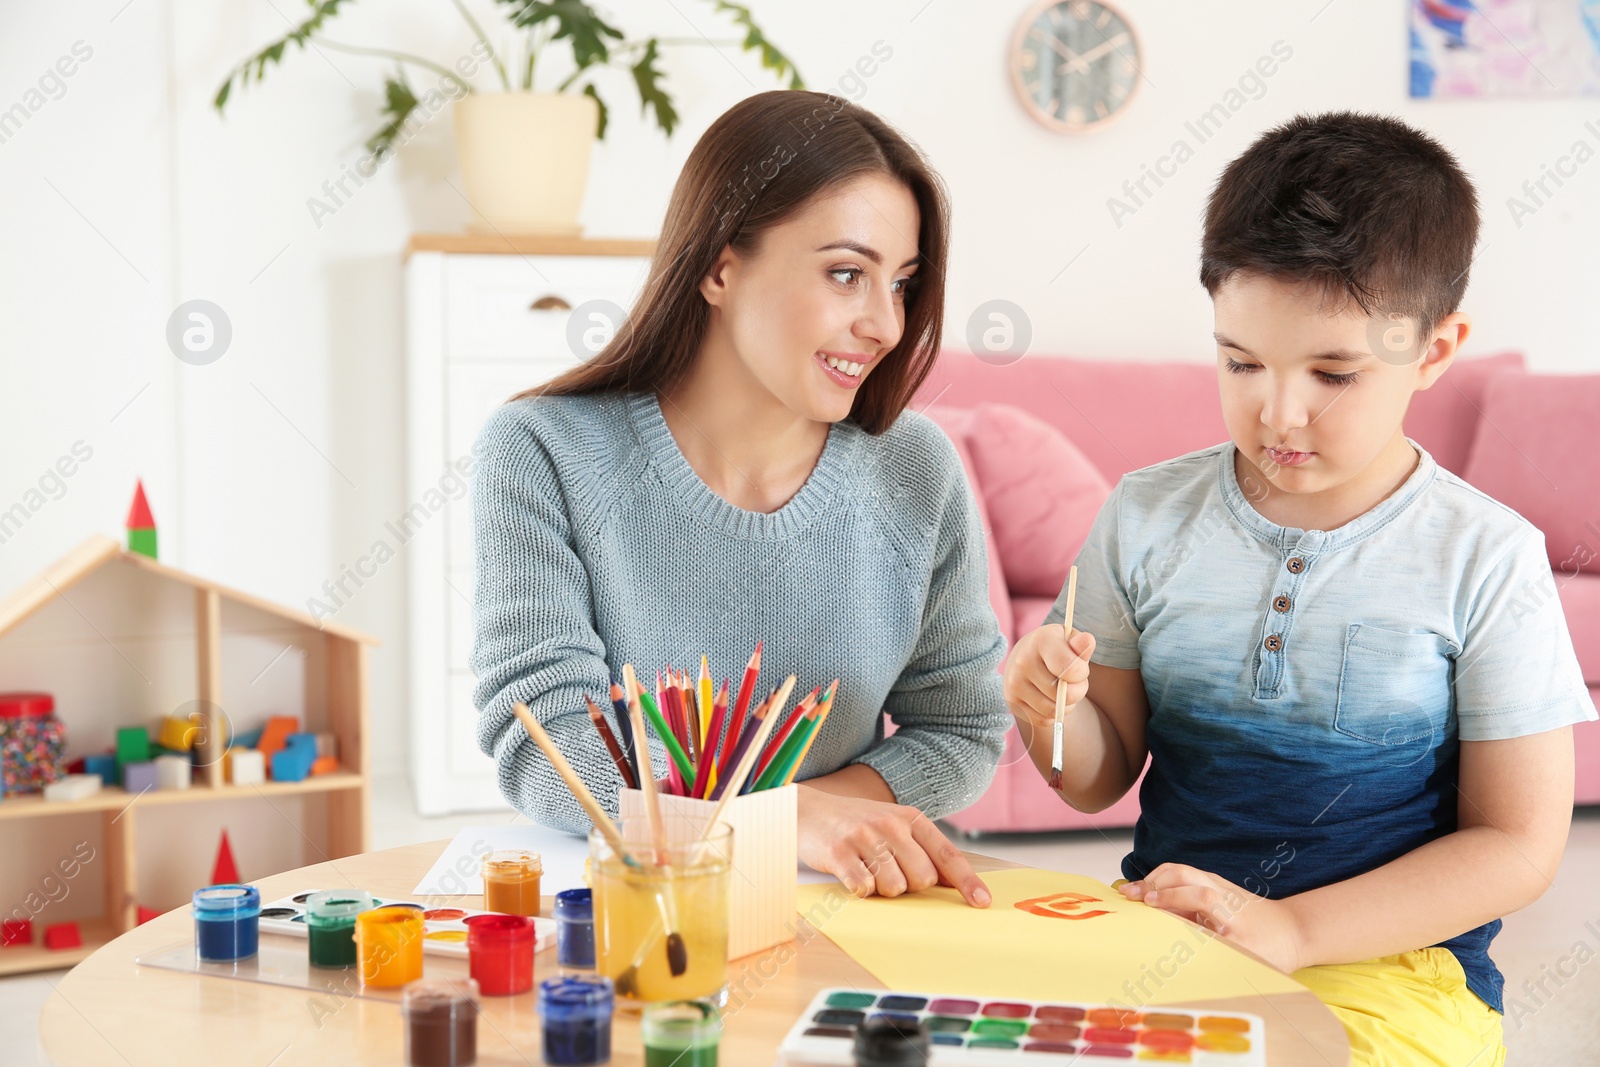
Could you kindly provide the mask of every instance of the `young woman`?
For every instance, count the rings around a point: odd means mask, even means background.
[[[941,334],[948,210],[940,181],[915,149],[879,118],[835,96],[773,91],[744,100],[715,122],[694,148],[674,189],[649,277],[636,307],[612,343],[588,364],[506,403],[482,430],[474,498],[478,579],[473,657],[482,748],[497,760],[503,794],[532,820],[571,831],[587,830],[587,818],[509,711],[525,701],[603,803],[612,804],[621,780],[585,715],[584,694],[602,704],[625,662],[647,671],[704,654],[731,675],[763,639],[763,686],[795,673],[800,693],[839,677],[838,697],[799,774],[800,858],[862,894],[894,895],[947,883],[977,907],[991,902],[986,888],[930,819],[973,803],[992,778],[1008,722],[998,671],[1004,645],[988,601],[983,538],[954,447],[929,420],[905,408],[933,362]],[[665,753],[653,749],[653,765],[664,775]],[[884,713],[898,728],[886,738]]]

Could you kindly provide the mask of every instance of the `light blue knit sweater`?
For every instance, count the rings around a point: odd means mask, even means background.
[[[803,779],[862,762],[878,771],[899,800],[937,817],[973,803],[992,779],[1008,722],[997,667],[1005,649],[987,595],[987,564],[977,512],[953,446],[931,420],[910,411],[877,438],[848,421],[834,425],[813,474],[793,499],[771,515],[743,510],[720,498],[696,475],[671,435],[654,393],[535,398],[504,405],[480,433],[473,499],[477,580],[472,654],[480,746],[497,761],[501,790],[517,809],[539,823],[574,832],[587,831],[589,820],[509,710],[524,700],[603,805],[614,812],[620,780],[584,710],[584,693],[609,711],[608,686],[629,662],[650,682],[664,665],[696,670],[707,653],[717,679],[738,680],[758,638],[765,642],[758,697],[794,672],[798,696],[839,677],[837,701],[797,777]],[[651,753],[658,777],[665,774],[666,755],[657,739]],[[885,711],[898,729],[884,738]]]

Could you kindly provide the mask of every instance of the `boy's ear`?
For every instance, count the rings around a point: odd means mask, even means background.
[[[736,264],[737,258],[730,247],[724,247],[713,264],[699,284],[699,290],[707,303],[714,307],[721,307],[727,302],[729,288],[729,276]]]
[[[1445,317],[1434,330],[1432,339],[1424,350],[1419,365],[1419,378],[1418,391],[1430,389],[1444,373],[1471,332],[1471,319],[1466,313],[1456,312]]]

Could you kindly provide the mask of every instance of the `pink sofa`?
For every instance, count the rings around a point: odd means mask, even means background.
[[[991,365],[968,353],[947,351],[918,395],[916,405],[938,420],[956,444],[981,505],[990,560],[991,599],[1008,642],[1041,624],[1105,494],[1123,473],[1227,440],[1212,365],[1112,362],[1031,356],[1009,365]],[[1600,419],[1600,376],[1531,375],[1517,352],[1459,361],[1434,388],[1414,397],[1405,429],[1445,467],[1521,513],[1546,533],[1554,585],[1529,596],[1559,595],[1591,695],[1600,705]],[[1090,816],[1065,806],[1044,786],[1013,730],[993,785],[975,804],[946,821],[967,833],[1127,827],[1138,818],[1137,784],[1117,805]],[[1600,803],[1600,722],[1577,727],[1577,803]]]

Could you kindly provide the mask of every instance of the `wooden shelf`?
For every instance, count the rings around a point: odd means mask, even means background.
[[[48,909],[33,919],[35,944],[23,946],[7,946],[0,949],[0,976],[52,969],[72,967],[118,935],[106,919],[76,920],[83,944],[78,948],[59,950],[48,949],[42,945],[43,928],[57,921],[49,917]]]
[[[242,799],[331,792],[359,789],[362,785],[362,777],[346,770],[309,777],[299,782],[265,782],[258,785],[231,785],[208,786],[198,783],[187,789],[157,789],[136,796],[117,786],[105,787],[92,797],[74,801],[46,801],[41,794],[9,796],[0,804],[0,820],[120,810],[127,807],[136,800],[139,807],[196,802],[215,802]]]
[[[571,256],[591,255],[600,256],[652,256],[656,242],[652,239],[590,238],[576,236],[521,234],[503,234],[496,232],[464,232],[449,234],[416,234],[411,237],[406,249],[405,258],[416,252],[443,252],[461,254],[493,254]]]

